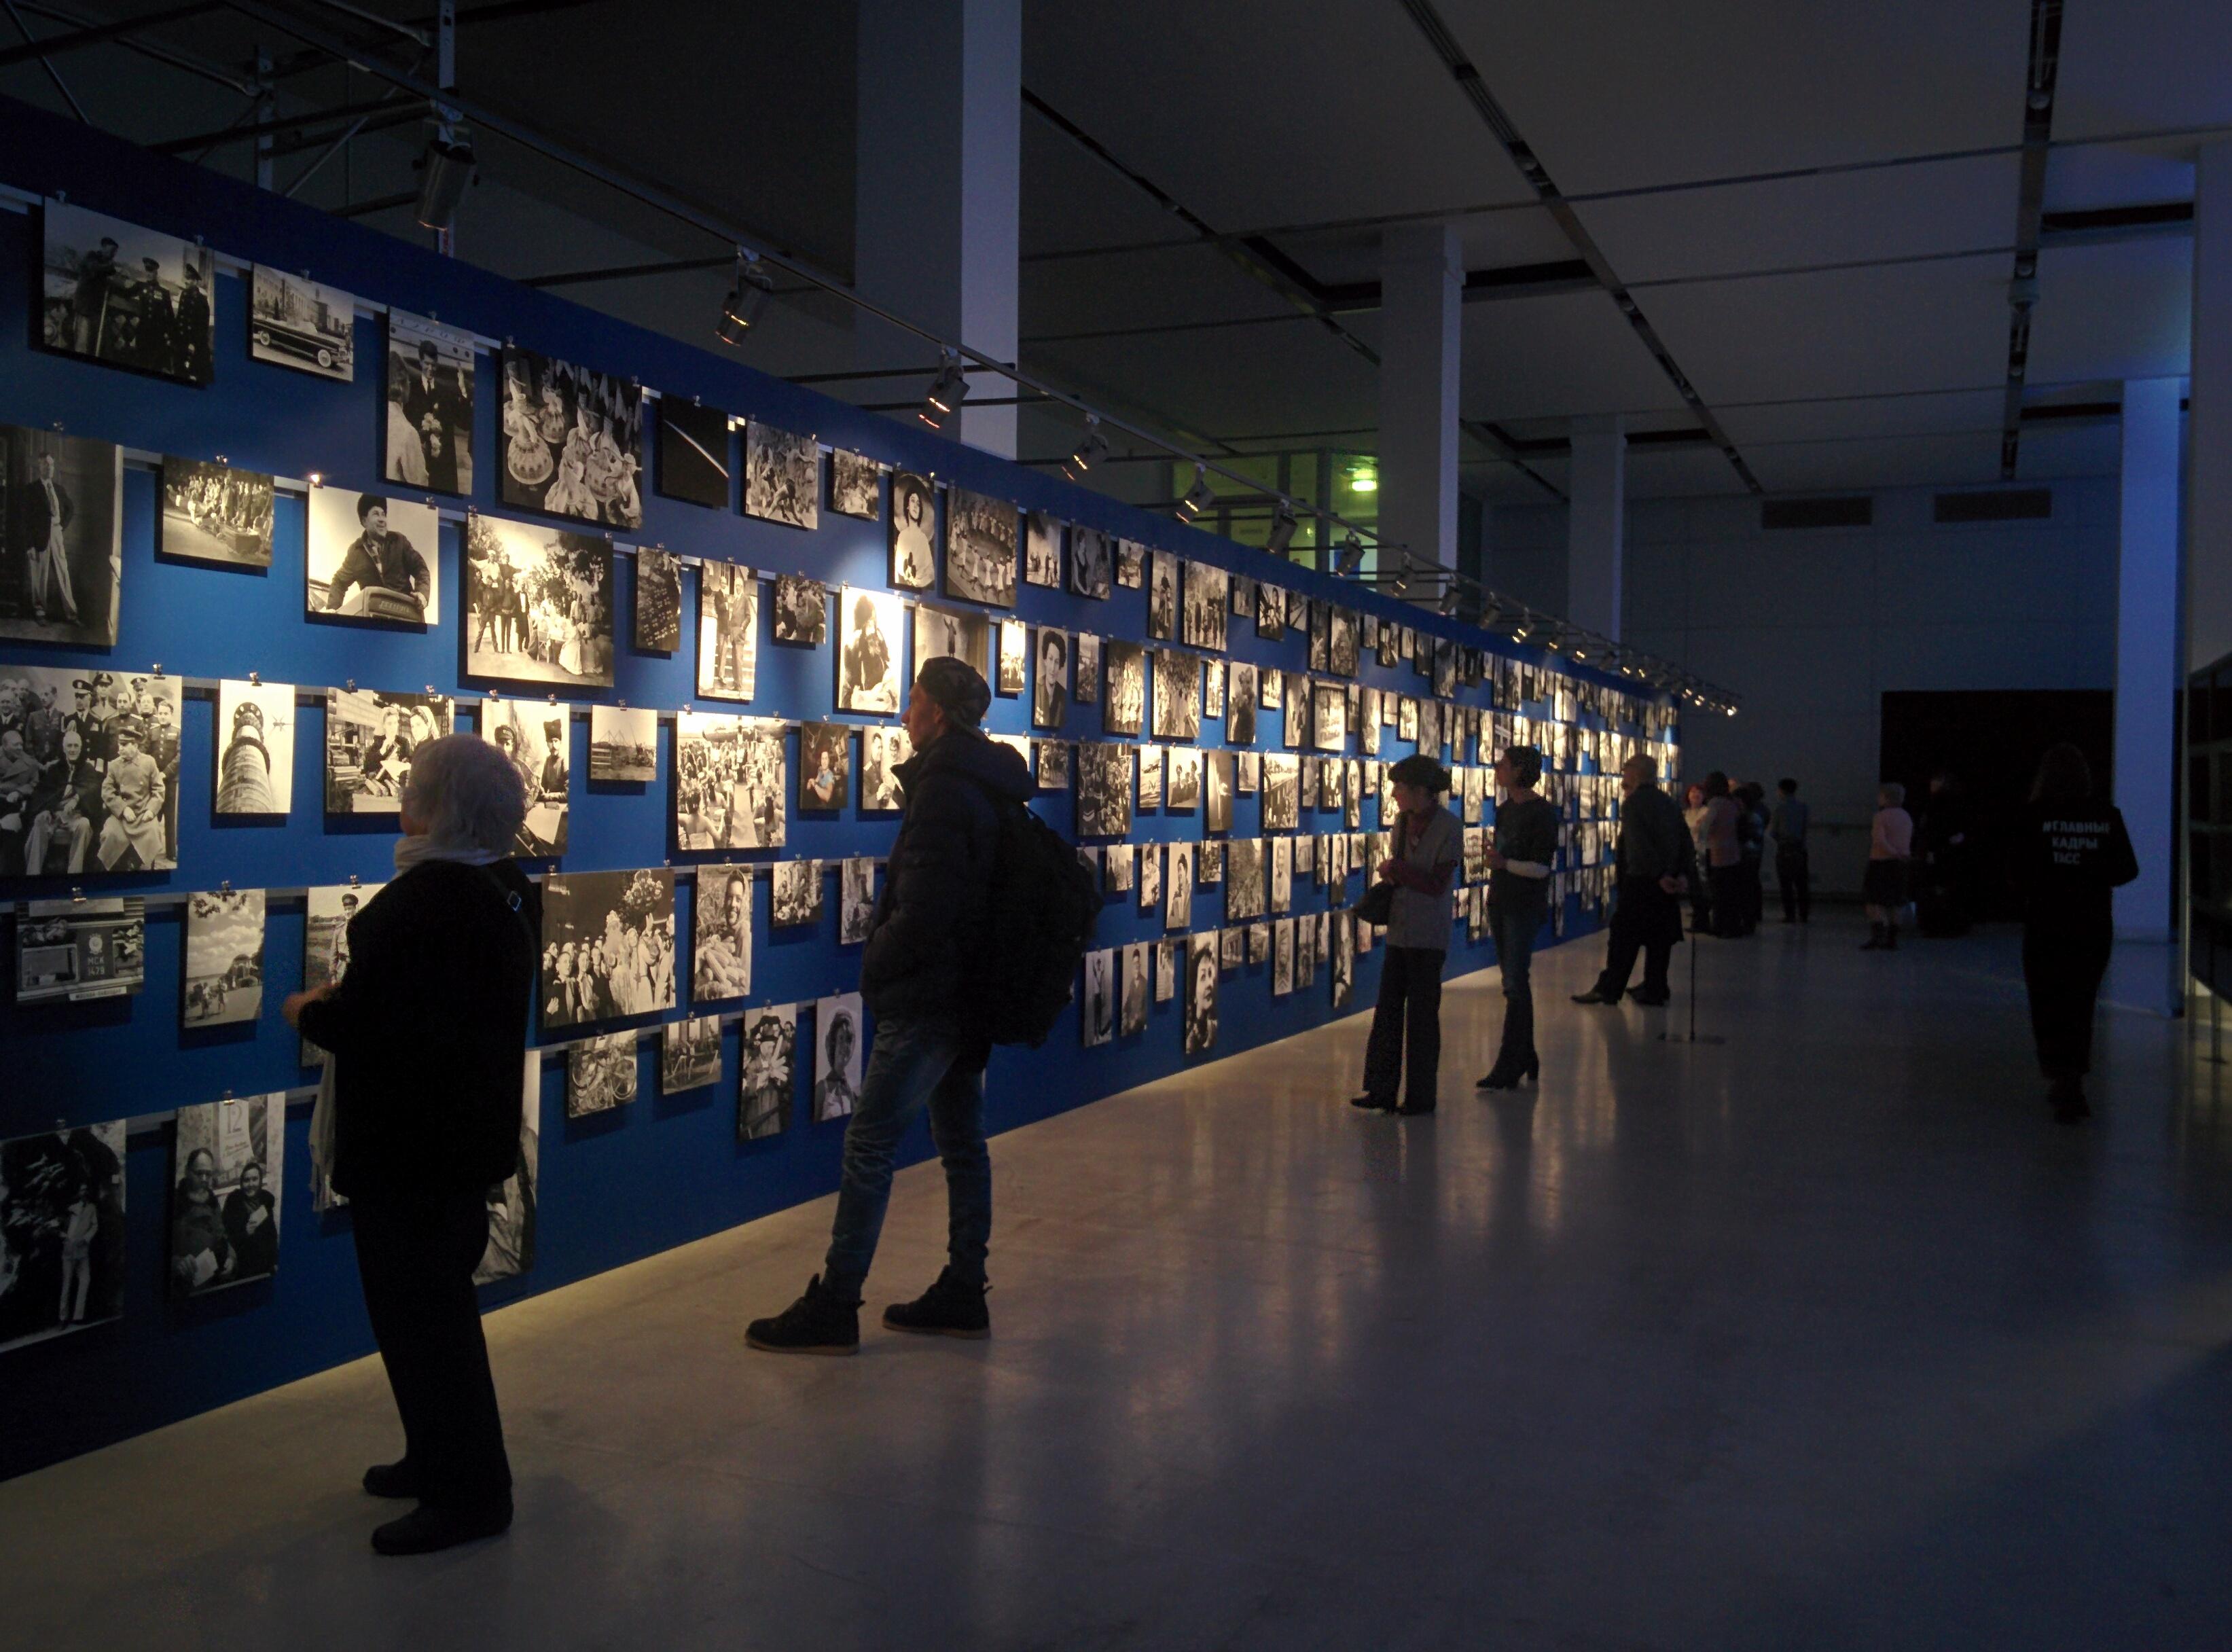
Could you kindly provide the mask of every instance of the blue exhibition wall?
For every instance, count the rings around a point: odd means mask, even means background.
[[[121,1319],[0,1354],[9,1423],[0,1433],[0,1478],[102,1444],[369,1351],[345,1211],[320,1215],[308,1197],[308,1084],[276,1003],[302,982],[304,917],[298,895],[271,901],[261,1018],[246,1027],[182,1031],[180,907],[150,907],[146,989],[134,998],[55,1006],[0,1002],[0,1138],[127,1118],[127,1267]],[[144,456],[173,454],[352,488],[380,486],[385,364],[378,320],[360,316],[356,382],[342,385],[248,359],[245,281],[229,272],[217,282],[217,379],[200,390],[32,350],[40,217],[0,211],[0,423],[57,429],[127,448],[120,639],[110,651],[0,642],[0,677],[10,664],[167,674],[457,693],[463,709],[490,688],[461,675],[460,523],[446,516],[441,534],[442,623],[425,631],[341,626],[304,618],[304,497],[282,491],[268,573],[170,561],[157,555],[158,480]],[[391,305],[794,431],[998,497],[1480,648],[1483,633],[1129,507],[342,221],[0,100],[0,185],[207,243],[224,258],[305,271],[378,308]],[[806,1070],[781,1136],[736,1141],[737,1032],[729,1026],[719,1085],[660,1096],[655,1040],[639,1046],[640,1099],[608,1113],[565,1119],[563,1060],[546,1063],[535,1262],[527,1274],[486,1289],[491,1305],[561,1285],[832,1190],[843,1126],[808,1122]],[[282,820],[214,815],[215,705],[199,693],[185,700],[177,871],[79,879],[89,895],[384,881],[391,873],[392,823],[321,813],[323,710],[300,703],[294,809]],[[182,1105],[289,1090],[280,1267],[276,1278],[182,1303],[165,1292],[171,1150],[166,1111]],[[812,533],[664,498],[646,485],[639,541],[691,556],[880,587],[887,583],[885,526],[824,512]],[[1002,1130],[1165,1075],[1182,1066],[1181,1004],[1152,1004],[1145,1033],[1086,1049],[1073,1017],[1041,1050],[997,1052],[989,1074],[989,1120]],[[762,618],[756,696],[749,705],[694,700],[693,573],[685,579],[683,647],[671,657],[630,647],[631,581],[620,579],[614,702],[806,719],[834,716],[834,649],[777,645]],[[662,725],[659,781],[642,787],[587,784],[586,722],[574,720],[570,871],[770,857],[678,855],[672,846],[673,729]],[[820,926],[770,930],[765,884],[756,895],[752,1005],[805,1001],[856,985],[857,949],[840,945],[834,869]],[[1221,983],[1218,1057],[1308,1028],[1334,1014],[1324,965],[1307,988],[1275,999],[1267,963],[1248,963]],[[1014,619],[1106,636],[1145,639],[1145,593],[1118,587],[1105,602],[1021,585]],[[789,817],[787,856],[881,855],[897,820],[857,808],[838,816]],[[479,361],[474,498],[451,502],[506,514],[496,497],[499,372],[485,348]],[[1229,658],[1302,671],[1307,639],[1264,640],[1235,620]],[[1161,938],[1161,917],[1119,897],[1105,911],[1099,945]],[[1134,842],[1201,838],[1200,814],[1142,815]],[[1359,680],[1402,695],[1430,691],[1409,664],[1386,669],[1366,653]],[[1297,875],[1293,911],[1309,914],[1360,894]],[[1027,696],[996,700],[988,728],[1030,734]],[[1100,706],[1072,706],[1063,739],[1101,740]],[[67,883],[0,880],[7,901],[67,894]],[[1074,836],[1073,794],[1047,794],[1036,807]],[[1355,1005],[1372,1001],[1381,953],[1357,959]],[[1459,927],[1452,975],[1493,962]],[[1240,795],[1231,837],[1260,831],[1260,795]],[[677,896],[686,1015],[691,883]],[[1304,801],[1302,832],[1339,831],[1340,818]],[[1221,888],[1197,893],[1195,927],[1222,918]],[[1280,714],[1263,712],[1256,748],[1282,750]],[[1589,927],[1575,900],[1559,927],[1569,937]],[[1411,749],[1387,729],[1383,761]],[[1473,685],[1453,697],[1483,707],[1489,690]]]

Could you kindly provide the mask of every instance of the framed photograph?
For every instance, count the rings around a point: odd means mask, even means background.
[[[263,890],[226,891],[192,893],[185,901],[185,964],[182,986],[181,1027],[189,1028],[255,1023],[262,1012],[266,899]]]
[[[1016,621],[1000,621],[998,625],[998,651],[997,676],[994,684],[996,693],[1002,696],[1016,696],[1023,693],[1027,668],[1026,626]]]
[[[1107,845],[1103,863],[1104,875],[1103,897],[1130,893],[1134,887],[1136,846],[1129,844]]]
[[[1145,651],[1139,644],[1110,638],[1103,650],[1106,684],[1102,706],[1104,731],[1110,734],[1136,735],[1142,732],[1145,697]]]
[[[660,1052],[660,1091],[663,1095],[674,1095],[716,1085],[721,1074],[721,1021],[717,1014],[665,1022],[661,1028]]]
[[[542,882],[542,1025],[547,1031],[672,1010],[676,1007],[674,873],[671,868],[554,874]]]
[[[698,1005],[743,997],[752,989],[754,871],[749,866],[706,866],[698,872],[693,905],[691,1002]]]
[[[1085,1046],[1093,1047],[1108,1044],[1114,1037],[1117,1014],[1114,948],[1087,951],[1083,960],[1083,990],[1080,998],[1081,1040]]]
[[[295,686],[226,679],[219,681],[217,697],[217,763],[213,810],[218,814],[282,816],[291,812],[295,723]],[[65,780],[56,796],[69,791],[69,782]]]
[[[1402,641],[1400,628],[1392,621],[1382,621],[1378,624],[1375,645],[1378,662],[1382,667],[1394,667],[1400,663]]]
[[[8,536],[7,576],[0,581],[0,636],[77,647],[114,647],[117,644],[121,573],[121,450],[114,444],[50,432],[0,424],[0,531]]]
[[[1068,638],[1067,632],[1049,627],[1041,627],[1037,634],[1032,693],[1032,721],[1035,728],[1055,729],[1061,728],[1068,709],[1069,693]]]
[[[1139,748],[1137,778],[1137,807],[1140,813],[1148,814],[1161,811],[1164,799],[1164,784],[1167,758],[1166,748],[1148,744]]]
[[[502,459],[497,496],[504,505],[633,531],[642,525],[642,393],[639,386],[620,379],[516,347],[503,351],[504,400],[500,424]]]
[[[773,868],[772,922],[777,927],[818,925],[822,917],[824,899],[821,862],[814,859],[779,860]]]
[[[477,348],[472,335],[399,310],[389,311],[386,329],[386,439],[382,475],[386,482],[399,488],[470,496],[474,479],[474,412],[477,382]]]
[[[1268,923],[1258,922],[1249,925],[1247,930],[1247,962],[1251,966],[1265,963],[1269,958],[1271,945],[1271,929]]]
[[[824,1123],[850,1116],[858,1102],[864,1046],[862,996],[855,992],[821,998],[815,1004],[815,1081],[813,1093],[814,1122]]]
[[[1337,683],[1317,683],[1313,685],[1314,707],[1312,723],[1314,746],[1320,751],[1340,752],[1346,745],[1347,696],[1344,686]]]
[[[656,547],[639,547],[633,557],[634,593],[633,645],[639,651],[673,654],[680,646],[681,586],[679,560],[674,554]]]
[[[1194,844],[1188,842],[1173,842],[1167,846],[1168,861],[1164,926],[1167,932],[1181,932],[1190,930],[1194,885]]]
[[[613,549],[609,538],[498,518],[474,512],[464,525],[464,675],[501,682],[567,687],[610,688],[614,681]]]
[[[1282,918],[1273,921],[1273,944],[1272,991],[1275,997],[1288,995],[1293,991],[1294,973],[1295,924],[1293,918]]]
[[[1159,913],[1163,904],[1163,878],[1165,845],[1160,843],[1139,845],[1139,909],[1144,913]]]
[[[1145,583],[1145,572],[1148,554],[1145,547],[1134,541],[1119,538],[1113,541],[1113,573],[1115,585],[1119,588],[1139,589]]]
[[[840,944],[860,944],[867,940],[875,906],[875,860],[869,857],[853,857],[841,862],[840,871]]]
[[[737,1114],[738,1141],[766,1139],[782,1134],[788,1124],[796,1085],[796,1005],[759,1007],[745,1012],[740,1031],[740,1079]]]
[[[1358,617],[1352,610],[1336,607],[1332,610],[1329,624],[1329,670],[1337,676],[1352,678],[1355,677],[1359,664],[1359,642]]]
[[[489,1235],[483,1256],[472,1276],[476,1286],[519,1275],[529,1270],[534,1261],[538,1183],[542,1052],[531,1047],[525,1054],[522,1079],[520,1149],[515,1171],[490,1193]]]
[[[440,623],[438,514],[427,502],[335,486],[313,485],[308,496],[306,612],[328,619],[431,627]]]
[[[1110,595],[1110,548],[1107,536],[1100,530],[1074,524],[1070,532],[1070,590],[1074,594],[1106,601]]]
[[[899,598],[890,593],[847,586],[840,591],[839,612],[846,632],[837,655],[836,709],[889,716],[900,709],[900,649],[902,605]]]
[[[171,1295],[182,1299],[275,1276],[279,1263],[280,1201],[283,1187],[284,1092],[178,1107],[175,1121],[168,1253]]]
[[[1256,742],[1258,691],[1256,665],[1233,661],[1229,667],[1225,715],[1225,736],[1228,746],[1252,746]]]
[[[732,563],[705,561],[699,567],[699,636],[697,692],[699,697],[749,701],[756,691],[759,595],[757,580],[749,569]]]
[[[1231,831],[1235,775],[1234,754],[1213,750],[1202,755],[1204,761],[1203,794],[1204,800],[1204,829],[1214,833]]]
[[[228,567],[268,569],[271,563],[275,488],[272,476],[204,462],[167,457],[163,460],[159,551],[164,557]]]
[[[136,897],[27,902],[16,920],[16,1002],[20,1005],[115,998],[138,994],[145,982],[145,900]]]
[[[892,512],[889,532],[891,584],[900,590],[925,591],[935,586],[938,534],[937,488],[931,478],[912,472],[895,471],[892,479]]]
[[[294,273],[256,263],[252,269],[248,321],[250,359],[343,382],[354,382],[354,296]]]
[[[780,848],[785,841],[787,780],[783,725],[776,721],[682,710],[678,715],[675,804],[676,845],[685,851]]]
[[[1282,679],[1285,692],[1281,726],[1282,742],[1288,749],[1298,749],[1308,744],[1310,718],[1312,706],[1310,681],[1302,672],[1288,671]]]
[[[568,1051],[566,1115],[569,1119],[604,1111],[634,1102],[638,1095],[639,1067],[636,1036],[633,1031],[590,1037],[574,1045]]]
[[[828,508],[837,514],[868,521],[881,520],[880,480],[881,466],[867,456],[834,447],[829,457]]]
[[[491,696],[481,703],[480,734],[503,752],[522,780],[529,809],[509,852],[514,858],[542,859],[561,858],[567,849],[569,820],[571,716],[567,708],[535,701]]]
[[[1259,790],[1262,758],[1260,755],[1251,752],[1236,754],[1236,791],[1239,795],[1255,795]]]
[[[1275,914],[1291,910],[1293,879],[1295,869],[1297,838],[1278,835],[1269,839],[1270,861],[1268,884],[1268,904],[1269,911]]]
[[[1150,640],[1175,640],[1178,635],[1180,576],[1179,560],[1175,554],[1158,550],[1150,553],[1149,561],[1146,632]]]
[[[1315,673],[1330,671],[1330,606],[1320,599],[1309,606],[1307,632],[1308,638],[1307,657],[1308,669]]]
[[[1202,788],[1202,751],[1193,748],[1171,748],[1168,753],[1168,782],[1166,807],[1171,811],[1191,813],[1199,806]]]
[[[1014,607],[1017,579],[1018,509],[1013,503],[956,486],[949,489],[945,545],[944,592],[949,598],[1001,608]]]
[[[1155,738],[1193,741],[1199,739],[1202,712],[1202,662],[1197,656],[1174,650],[1160,650],[1153,654],[1154,684],[1152,730]]]
[[[911,741],[903,726],[871,723],[862,729],[862,754],[860,807],[866,812],[896,812],[904,808],[904,792],[896,773],[896,768],[912,755]]]
[[[1283,638],[1285,632],[1285,592],[1280,587],[1259,582],[1256,586],[1256,628],[1258,638],[1273,640]]]
[[[42,243],[38,343],[44,349],[201,386],[213,379],[215,253],[210,248],[57,201],[42,202]]]
[[[806,722],[800,725],[801,752],[799,806],[801,811],[830,812],[842,809],[850,798],[850,725],[833,722]]]
[[[1075,637],[1073,678],[1073,696],[1078,704],[1096,703],[1101,699],[1101,638],[1090,632],[1078,632]]]
[[[1230,575],[1229,592],[1230,617],[1251,619],[1256,611],[1256,582],[1251,577],[1237,573]]]
[[[1235,839],[1227,845],[1224,917],[1227,924],[1262,917],[1265,910],[1263,842],[1262,839]]]
[[[773,589],[775,641],[816,648],[827,640],[827,589],[818,580],[801,575],[779,575]]]
[[[1280,710],[1283,703],[1285,674],[1280,668],[1259,667],[1257,674],[1259,710]]]
[[[589,778],[593,783],[642,785],[657,779],[658,712],[652,708],[632,708],[599,703],[591,706]]]
[[[0,1184],[8,1189],[6,1215],[7,1255],[13,1287],[0,1294],[0,1351],[115,1320],[121,1316],[129,1255],[126,1241],[126,1120],[119,1119],[90,1126],[57,1129],[0,1141]]]
[[[1035,783],[1041,791],[1061,791],[1069,788],[1071,768],[1070,749],[1066,742],[1056,741],[1041,741],[1035,743],[1036,763]]]
[[[1262,826],[1267,831],[1292,831],[1298,828],[1300,800],[1300,766],[1298,758],[1286,754],[1267,754],[1263,758],[1262,785]]]
[[[1122,947],[1119,996],[1119,1030],[1121,1036],[1131,1037],[1145,1032],[1148,1015],[1150,988],[1147,943],[1133,943]]]
[[[819,527],[819,447],[814,436],[788,431],[754,420],[747,424],[745,437],[743,512],[748,515],[806,530]]]
[[[710,509],[725,510],[730,507],[732,464],[730,455],[731,416],[725,411],[670,395],[659,398],[656,489],[663,496]]]
[[[1132,747],[1122,743],[1091,742],[1079,746],[1077,778],[1078,830],[1081,837],[1127,838],[1132,827]]]
[[[1024,582],[1042,588],[1059,589],[1061,584],[1061,548],[1063,525],[1042,511],[1026,512],[1023,520],[1024,544]]]
[[[448,696],[329,689],[326,720],[326,813],[329,814],[396,814],[412,753],[419,743],[455,732],[455,701]]]
[[[1214,1048],[1218,1022],[1217,999],[1220,966],[1217,936],[1204,931],[1187,936],[1186,967],[1187,990],[1184,1017],[1184,1049],[1187,1056],[1205,1055]]]
[[[1221,719],[1225,716],[1227,671],[1227,663],[1222,660],[1205,661],[1204,676],[1204,716]]]
[[[1228,636],[1227,605],[1230,577],[1225,569],[1189,560],[1184,565],[1184,581],[1182,639],[1190,646],[1221,652],[1226,649]]]
[[[1223,973],[1230,975],[1241,968],[1244,961],[1246,936],[1243,929],[1227,928],[1219,932],[1219,947]]]
[[[346,975],[350,959],[348,925],[364,904],[378,893],[383,884],[310,885],[307,891],[302,981],[305,991],[338,983]],[[306,1037],[300,1039],[299,1065],[312,1067],[323,1059],[324,1052]],[[321,1202],[320,1208],[332,1208],[328,1202]]]
[[[1157,956],[1155,997],[1157,1002],[1174,1001],[1178,999],[1184,969],[1184,941],[1182,936],[1151,943]]]
[[[947,655],[964,660],[989,683],[993,677],[991,621],[983,614],[938,608],[919,602],[915,605],[912,670],[917,675],[929,660]]]

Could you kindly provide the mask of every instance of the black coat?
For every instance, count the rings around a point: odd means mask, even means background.
[[[487,1189],[512,1173],[519,1158],[523,1062],[535,975],[540,892],[509,861],[483,868],[437,860],[421,864],[388,883],[349,923],[350,969],[330,996],[302,1007],[299,1030],[336,1058],[334,1189],[347,1196],[394,1199]],[[508,906],[499,888],[520,897],[517,914]]]
[[[905,793],[905,809],[864,949],[860,981],[865,1005],[875,1016],[958,1017],[987,945],[990,882],[1000,830],[994,794],[1023,801],[1034,789],[1028,767],[1016,753],[971,729],[956,727],[895,770]]]

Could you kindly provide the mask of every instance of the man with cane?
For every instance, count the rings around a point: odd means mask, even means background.
[[[1695,848],[1679,807],[1658,787],[1656,759],[1640,753],[1629,757],[1621,770],[1623,801],[1616,853],[1617,904],[1610,926],[1606,966],[1592,989],[1573,998],[1578,1003],[1615,1005],[1625,991],[1638,949],[1645,956],[1644,980],[1633,995],[1638,1004],[1657,1007],[1671,1001],[1668,971],[1671,947],[1682,939],[1681,897],[1695,874]]]

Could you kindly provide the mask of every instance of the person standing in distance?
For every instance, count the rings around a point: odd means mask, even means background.
[[[858,1102],[847,1128],[839,1198],[824,1268],[787,1310],[747,1326],[747,1345],[764,1351],[839,1355],[858,1351],[858,1311],[888,1203],[896,1148],[918,1112],[927,1107],[949,1193],[949,1264],[922,1298],[886,1308],[882,1323],[892,1331],[970,1338],[989,1336],[985,1268],[991,1221],[991,1173],[984,1135],[983,1082],[990,1043],[969,1027],[968,1004],[989,951],[991,885],[1001,831],[997,800],[1027,800],[1034,787],[1027,763],[1009,748],[988,739],[977,727],[992,698],[983,677],[964,660],[942,655],[922,664],[903,717],[915,754],[895,769],[906,801],[863,952],[860,990],[876,1024]]]
[[[1549,882],[1558,848],[1559,819],[1556,807],[1537,794],[1542,763],[1541,750],[1532,746],[1508,747],[1494,766],[1496,782],[1504,797],[1494,811],[1493,844],[1484,857],[1490,871],[1489,905],[1506,1005],[1502,1045],[1492,1070],[1478,1083],[1479,1089],[1514,1089],[1525,1079],[1539,1079],[1539,1061],[1534,1042],[1534,1010],[1531,989],[1531,956],[1538,932],[1549,912]]]
[[[1638,1004],[1657,1007],[1671,1001],[1668,971],[1672,946],[1682,940],[1681,895],[1696,877],[1696,851],[1692,835],[1678,807],[1657,785],[1657,763],[1649,755],[1637,754],[1628,759],[1620,770],[1623,800],[1616,851],[1617,902],[1610,926],[1606,964],[1593,988],[1573,997],[1575,1003],[1616,1004],[1625,993],[1638,950],[1645,956],[1644,979],[1634,996]]]
[[[1775,845],[1775,858],[1785,924],[1805,924],[1810,920],[1810,873],[1807,838],[1810,821],[1810,807],[1798,798],[1799,783],[1790,777],[1777,781],[1778,800],[1770,816],[1769,835]]]
[[[1878,792],[1878,807],[1872,823],[1869,856],[1863,883],[1864,906],[1871,923],[1871,936],[1861,950],[1897,949],[1898,912],[1909,898],[1908,872],[1912,850],[1914,821],[1904,807],[1905,794],[1903,784],[1885,782]]]
[[[1450,776],[1433,758],[1419,752],[1392,765],[1387,774],[1398,813],[1392,829],[1392,854],[1376,868],[1375,879],[1394,884],[1379,994],[1366,1052],[1364,1092],[1351,1100],[1353,1107],[1413,1116],[1434,1112],[1437,1096],[1441,975],[1452,931],[1450,885],[1462,858],[1462,829],[1455,816],[1437,800],[1450,790]],[[1403,1105],[1396,1100],[1408,1070]]]

